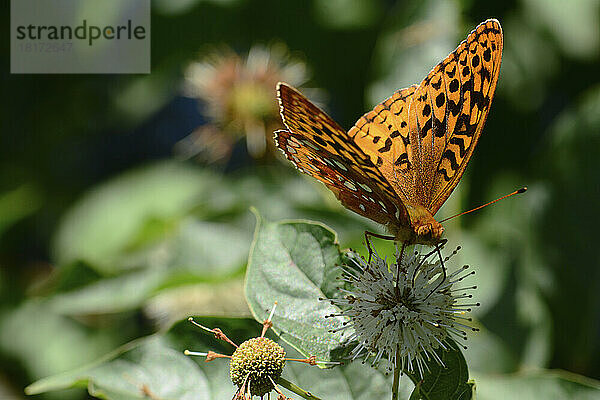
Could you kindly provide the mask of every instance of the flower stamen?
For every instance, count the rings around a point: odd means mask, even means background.
[[[373,250],[370,263],[351,250],[348,254],[349,264],[343,267],[342,278],[345,288],[339,288],[344,296],[329,301],[341,310],[326,317],[347,317],[346,321],[331,331],[338,332],[352,327],[354,331],[347,340],[359,342],[349,355],[352,360],[362,356],[372,359],[371,365],[375,365],[387,357],[389,371],[400,365],[403,370],[423,375],[430,367],[432,361],[444,365],[436,349],[448,350],[451,339],[467,339],[466,329],[477,330],[458,321],[471,322],[464,314],[480,303],[456,304],[463,299],[471,299],[470,290],[475,290],[476,286],[453,288],[454,284],[473,274],[463,272],[470,267],[465,266],[447,274],[445,263],[458,253],[459,246],[446,258],[440,253],[445,241],[423,255],[418,252],[406,251],[407,245],[397,246],[394,264],[390,265]]]
[[[220,354],[212,351],[209,351],[205,353],[201,352],[195,352],[187,350],[184,350],[184,355],[191,356],[205,356],[206,358],[205,362],[209,362],[212,361],[217,358],[231,358],[231,356],[227,355]]]
[[[215,328],[211,329],[203,326],[195,321],[194,321],[193,317],[189,317],[188,320],[190,322],[196,326],[206,331],[210,332],[214,334],[215,338],[222,340],[232,345],[237,348],[239,346],[236,344],[225,335],[219,328]]]

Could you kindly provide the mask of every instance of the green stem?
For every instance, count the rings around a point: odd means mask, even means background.
[[[277,383],[283,387],[304,398],[304,399],[311,400],[321,400],[320,398],[316,396],[309,392],[302,389],[296,385],[287,380],[280,376],[277,382]]]
[[[395,364],[393,381],[392,388],[392,400],[398,400],[399,392],[399,383],[401,371],[401,365],[400,350],[401,349],[397,348]]]

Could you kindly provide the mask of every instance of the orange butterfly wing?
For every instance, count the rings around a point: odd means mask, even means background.
[[[447,199],[458,183],[480,137],[491,103],[499,75],[503,44],[502,31],[498,21],[492,19],[479,24],[458,47],[429,73],[420,85],[400,90],[362,117],[348,133],[359,147],[378,165],[381,172],[404,203],[422,206],[433,215]]]
[[[364,152],[355,143],[348,139],[347,133],[334,121],[299,92],[284,83],[278,83],[278,96],[283,121],[287,129],[275,132],[275,142],[289,160],[301,171],[323,182],[347,208],[379,223],[395,225],[404,225],[409,223],[405,208],[393,200],[395,196],[394,190]]]

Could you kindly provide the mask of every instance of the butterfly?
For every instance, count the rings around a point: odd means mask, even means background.
[[[491,104],[498,79],[502,57],[503,37],[500,23],[493,18],[478,25],[456,49],[430,71],[420,84],[401,89],[360,118],[352,128],[347,132],[293,87],[281,82],[277,88],[281,116],[286,129],[274,132],[276,145],[298,169],[324,183],[346,208],[386,226],[395,240],[408,244],[436,245],[442,241],[443,227],[433,216],[447,199],[458,183],[472,155],[483,129]]]

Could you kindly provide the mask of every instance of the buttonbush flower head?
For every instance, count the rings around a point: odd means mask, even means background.
[[[457,249],[442,261],[439,249],[425,255],[397,250],[394,264],[390,265],[375,252],[370,263],[353,251],[348,252],[349,262],[344,268],[343,278],[345,282],[344,297],[332,300],[332,304],[339,306],[342,311],[331,316],[345,316],[349,321],[339,330],[353,328],[354,332],[349,339],[359,342],[349,355],[354,359],[363,356],[367,359],[371,356],[373,366],[383,358],[388,358],[388,370],[395,369],[399,361],[401,370],[422,375],[431,359],[444,366],[436,350],[448,348],[447,338],[466,339],[466,329],[474,329],[460,322],[472,320],[463,316],[479,303],[470,303],[472,296],[469,292],[477,286],[461,287],[457,284],[475,272],[467,272],[467,265],[447,275],[444,264],[461,248]]]
[[[203,113],[210,118],[210,123],[204,126],[178,144],[177,150],[187,156],[192,156],[204,153],[204,157],[221,158],[228,158],[233,144],[240,138],[245,137],[249,154],[256,159],[275,149],[269,147],[272,143],[271,137],[273,131],[282,128],[274,89],[280,80],[299,86],[308,79],[305,64],[291,56],[285,45],[280,43],[269,46],[254,45],[244,57],[225,47],[209,52],[199,60],[191,63],[185,71],[186,82],[185,89],[187,95],[201,100]]]
[[[190,322],[204,330],[213,334],[218,339],[225,341],[233,346],[235,350],[231,356],[209,351],[205,353],[185,350],[185,355],[206,357],[207,362],[220,358],[230,358],[230,377],[237,390],[233,398],[235,400],[251,400],[253,396],[262,396],[274,390],[278,393],[277,400],[284,400],[288,399],[282,392],[277,383],[290,389],[290,383],[280,377],[287,360],[306,363],[310,365],[317,365],[316,357],[312,356],[305,359],[292,359],[286,358],[285,350],[274,341],[264,336],[268,329],[273,326],[272,319],[275,310],[274,306],[268,319],[263,322],[263,329],[260,337],[249,339],[238,346],[231,340],[218,328],[211,329],[203,326],[195,321],[192,317],[188,318]],[[301,390],[292,385],[297,390]]]

